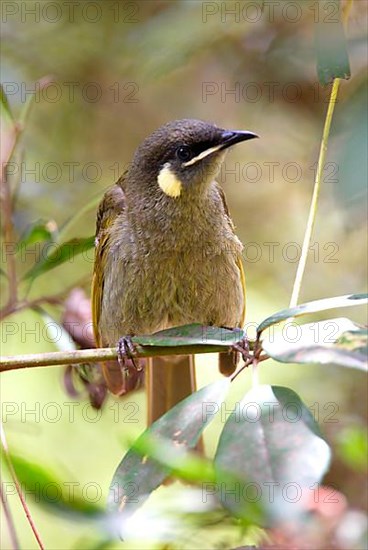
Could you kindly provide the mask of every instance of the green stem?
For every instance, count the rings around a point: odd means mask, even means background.
[[[331,124],[340,84],[340,79],[336,78],[333,83],[331,94],[328,107],[321,144],[315,181],[308,220],[303,243],[302,250],[293,287],[292,295],[290,301],[289,308],[295,307],[298,303],[301,287],[306,265],[313,230],[315,221],[317,208],[325,162],[325,160],[330,132]]]
[[[323,133],[320,150],[314,188],[308,220],[301,253],[289,306],[290,308],[294,307],[298,304],[302,282],[304,274],[315,221],[317,208],[323,173],[332,119],[340,85],[341,79],[336,78],[333,83]],[[347,0],[343,11],[342,22],[346,26],[353,3],[353,0]]]

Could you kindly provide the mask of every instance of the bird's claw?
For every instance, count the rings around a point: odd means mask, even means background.
[[[122,367],[123,367],[126,359],[131,359],[134,363],[134,357],[136,353],[136,349],[131,336],[124,336],[119,339],[117,347],[118,360]]]
[[[131,336],[124,336],[119,339],[117,347],[118,362],[123,372],[125,379],[138,379],[139,377],[138,373],[142,372],[142,366],[140,363],[139,359],[136,358],[136,350],[135,345],[132,340]]]
[[[249,343],[248,339],[245,337],[239,341],[232,345],[231,348],[240,353],[245,363],[249,363],[251,361],[252,357],[250,350]]]

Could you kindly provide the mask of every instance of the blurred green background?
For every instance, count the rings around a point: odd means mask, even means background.
[[[262,138],[231,151],[220,175],[237,231],[245,246],[244,257],[247,281],[248,322],[254,326],[271,313],[288,305],[307,219],[329,91],[318,84],[314,32],[317,24],[329,17],[316,2],[265,2],[235,2],[166,1],[36,2],[28,0],[2,3],[2,83],[14,113],[18,115],[39,79],[49,75],[53,82],[37,96],[21,143],[11,164],[13,187],[19,183],[15,220],[18,235],[23,235],[36,220],[54,220],[64,239],[93,235],[97,201],[128,164],[137,145],[150,132],[167,121],[180,118],[202,118],[229,129],[250,129]],[[10,447],[23,456],[53,469],[64,480],[91,487],[89,496],[103,506],[114,469],[131,441],[145,428],[144,392],[133,393],[119,402],[110,397],[101,414],[91,410],[87,400],[73,401],[63,390],[61,368],[43,369],[13,372],[1,376],[2,415]],[[366,290],[367,93],[367,1],[354,1],[346,31],[352,78],[342,83],[333,125],[313,241],[301,297],[302,301]],[[365,466],[351,460],[344,435],[357,428],[364,434],[367,418],[365,379],[362,374],[330,366],[284,365],[268,362],[261,369],[261,382],[291,386],[312,407],[334,450],[334,461],[326,482],[344,493],[353,507],[364,508],[368,498],[363,486]],[[43,352],[57,348],[44,330],[45,320],[38,312],[24,311],[7,318],[2,325],[2,354]],[[92,548],[98,538],[90,528],[47,515],[28,495],[28,502],[47,548]],[[90,252],[37,279],[29,294],[30,299],[61,292],[73,284],[89,289],[94,257]],[[15,497],[9,497],[23,549],[37,547]],[[198,378],[201,385],[218,377],[215,358],[208,357],[199,359]],[[213,452],[224,418],[218,417],[210,427],[206,440],[209,453]],[[251,381],[247,374],[232,391],[232,402],[239,400]],[[212,545],[208,535],[188,537],[190,548]],[[30,268],[36,255],[31,252],[19,261],[20,274]],[[55,320],[62,316],[62,305],[46,308]],[[153,547],[141,541],[124,543],[126,548]],[[6,528],[2,530],[2,548],[10,548]],[[351,310],[353,319],[364,321],[363,312]],[[223,527],[217,540],[230,540]],[[6,301],[6,279],[1,279],[2,295]],[[93,205],[66,226],[88,203]]]

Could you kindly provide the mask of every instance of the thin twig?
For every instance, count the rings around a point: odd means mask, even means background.
[[[1,174],[1,184],[2,188],[1,195],[1,201],[2,205],[1,209],[3,220],[3,227],[4,249],[7,255],[6,262],[7,268],[8,290],[9,288],[8,303],[8,307],[10,308],[17,303],[17,282],[16,263],[14,251],[12,248],[16,241],[13,221],[12,202],[12,196],[7,173],[7,166],[14,153],[21,131],[18,126],[14,123],[14,133],[13,142],[8,157],[3,164]]]
[[[32,95],[23,108],[19,121],[13,121],[12,134],[12,141],[8,152],[6,158],[2,159],[1,174],[0,173],[1,191],[0,197],[2,205],[1,208],[3,220],[3,231],[4,245],[8,255],[6,259],[9,294],[7,305],[4,309],[9,310],[17,303],[18,295],[18,287],[16,265],[14,250],[11,249],[16,243],[16,235],[13,220],[13,198],[8,178],[7,169],[9,163],[12,159],[24,130],[36,96]],[[37,81],[41,89],[45,88],[51,81],[51,77],[45,77]],[[9,244],[10,252],[6,249]]]
[[[38,545],[41,550],[44,550],[44,546],[41,540],[40,536],[33,520],[30,512],[23,495],[18,479],[11,460],[8,447],[4,429],[2,423],[0,425],[0,434],[1,442],[6,460],[9,471],[16,488],[17,493],[26,516],[30,526],[32,530],[37,541]]]
[[[98,349],[90,349],[32,354],[0,357],[0,372],[8,371],[17,369],[54,366],[60,366],[70,364],[111,361],[118,359],[117,348],[100,348]],[[144,358],[158,356],[181,355],[185,355],[209,353],[219,353],[228,351],[229,347],[218,345],[208,345],[204,344],[181,346],[142,346],[136,343],[135,348],[135,357],[140,358]]]
[[[20,311],[27,308],[31,309],[46,303],[51,305],[60,304],[75,287],[79,286],[83,286],[87,280],[87,277],[83,277],[80,281],[75,282],[69,286],[59,293],[52,295],[43,296],[39,298],[32,300],[22,300],[10,306],[8,305],[0,310],[0,321],[4,319],[8,316],[12,314]]]

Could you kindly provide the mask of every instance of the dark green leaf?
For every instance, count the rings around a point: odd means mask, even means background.
[[[207,326],[195,323],[160,331],[152,335],[134,337],[132,341],[144,346],[164,346],[201,345],[212,345],[228,347],[240,341],[244,336],[244,332],[241,328],[232,329],[228,329],[220,327],[211,326]]]
[[[25,274],[24,279],[33,279],[43,274],[68,261],[73,261],[74,257],[91,249],[94,245],[94,237],[89,237],[87,238],[76,238],[62,244],[53,248],[52,252],[44,257],[37,263]]]
[[[144,503],[152,491],[161,485],[171,471],[169,467],[164,467],[153,459],[142,455],[135,450],[143,448],[148,444],[152,450],[155,442],[164,439],[176,447],[190,449],[195,447],[204,429],[209,423],[218,410],[228,390],[230,383],[229,379],[223,379],[201,389],[179,403],[159,419],[147,430],[141,436],[125,456],[115,472],[110,488],[109,501],[109,507],[111,511],[123,510],[125,514],[131,514]]]
[[[286,329],[277,335],[272,334],[262,341],[262,349],[275,360],[286,363],[331,363],[363,370],[367,370],[367,330],[345,318],[336,318],[328,320],[302,325],[293,324],[293,336],[291,340]]]
[[[318,21],[315,25],[315,37],[317,60],[317,70],[319,81],[323,86],[329,84],[336,78],[349,79],[351,75],[349,60],[344,29],[341,19],[341,11],[340,0],[320,0],[318,4]]]
[[[258,326],[257,331],[259,334],[267,328],[282,321],[307,314],[338,308],[362,305],[368,302],[368,294],[352,294],[323,299],[305,303],[292,308],[282,310],[267,318]]]
[[[288,484],[294,484],[293,491],[301,493],[303,489],[319,481],[327,470],[330,459],[330,450],[310,412],[295,392],[285,387],[263,385],[253,388],[244,398],[228,419],[221,434],[215,457],[215,466],[224,471],[230,471],[243,481],[243,487],[236,492],[231,492],[231,487],[226,491],[222,491],[221,499],[224,506],[232,511],[241,515],[246,513],[247,499],[259,499],[272,515],[277,514],[285,503],[282,499]]]

